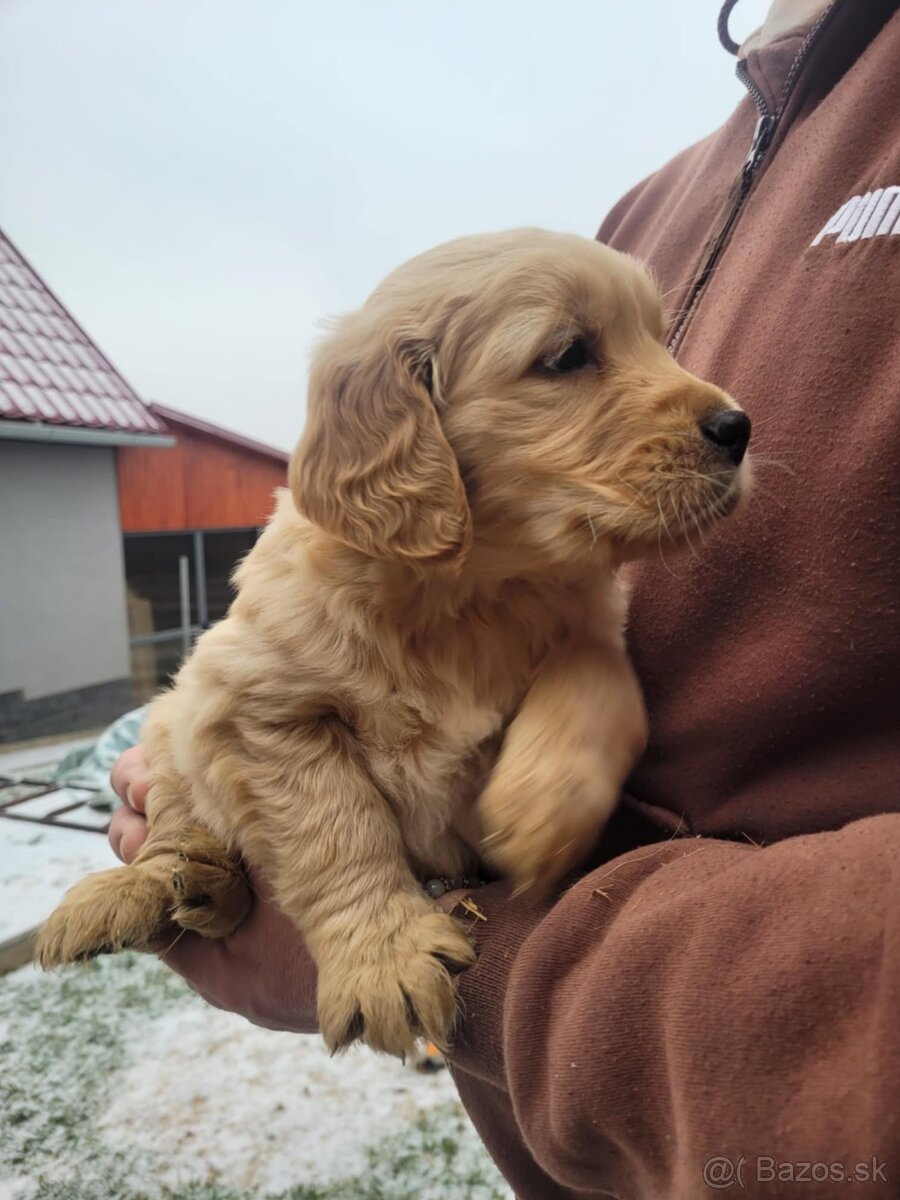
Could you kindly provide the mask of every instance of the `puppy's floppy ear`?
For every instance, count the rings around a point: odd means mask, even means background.
[[[471,541],[471,518],[456,459],[443,433],[432,393],[435,383],[432,347],[412,337],[397,338],[389,345],[384,338],[358,339],[369,344],[361,348],[351,328],[340,330],[321,347],[311,370],[307,426],[290,465],[290,484],[297,509],[330,534],[370,555],[421,564],[461,561]]]

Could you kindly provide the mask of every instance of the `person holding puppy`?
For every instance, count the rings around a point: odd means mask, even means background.
[[[758,486],[750,509],[731,530],[671,562],[642,565],[635,573],[628,642],[647,702],[651,739],[604,841],[571,887],[541,903],[512,898],[502,883],[478,889],[477,962],[459,981],[463,1015],[449,1061],[464,1105],[521,1200],[611,1195],[693,1197],[732,1181],[751,1196],[791,1195],[790,1183],[805,1181],[810,1195],[892,1195],[900,1186],[900,807],[896,742],[900,641],[896,531],[900,446],[896,393],[900,354],[895,297],[900,269],[900,165],[896,152],[900,18],[896,0],[776,2],[763,28],[739,49],[739,72],[750,94],[724,127],[631,191],[603,222],[599,239],[651,263],[671,306],[670,342],[684,368],[734,394],[754,420]],[[206,999],[269,1028],[315,1030],[315,970],[302,941],[256,880],[260,898],[244,926],[222,943],[183,938],[164,958]],[[110,825],[113,849],[128,862],[140,846],[147,769],[138,750],[118,762],[112,782],[125,803]]]

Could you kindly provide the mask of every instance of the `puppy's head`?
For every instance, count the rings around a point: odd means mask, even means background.
[[[312,367],[307,427],[291,465],[291,485],[298,508],[326,531],[371,555],[419,564],[460,563],[474,543],[511,571],[582,562],[604,551],[616,562],[681,540],[734,509],[749,485],[745,456],[750,422],[726,394],[682,370],[663,347],[663,311],[658,290],[639,263],[595,242],[569,235],[523,230],[461,239],[424,254],[389,276],[359,311],[343,319],[319,348]]]

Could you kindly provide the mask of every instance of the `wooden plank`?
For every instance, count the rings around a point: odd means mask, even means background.
[[[117,467],[120,519],[123,532],[164,531],[185,529],[185,512],[183,450],[180,445],[169,448],[122,447],[117,450]]]
[[[117,454],[120,517],[122,532],[170,532],[195,529],[207,530],[261,526],[273,509],[273,490],[286,484],[286,464],[282,461],[191,429],[172,425],[178,443],[171,448],[120,447]]]
[[[33,929],[19,934],[0,943],[0,975],[6,974],[25,966],[32,960],[37,930]]]

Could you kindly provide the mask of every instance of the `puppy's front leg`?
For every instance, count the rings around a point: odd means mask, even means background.
[[[258,855],[271,880],[278,906],[299,926],[318,967],[317,1005],[320,1029],[328,1046],[335,1051],[358,1039],[383,1052],[405,1056],[421,1036],[443,1047],[448,1043],[456,1013],[455,975],[474,961],[474,951],[461,926],[430,901],[411,872],[395,813],[356,760],[352,735],[337,722],[323,722],[302,739],[302,762],[295,761],[296,802],[273,809],[257,809],[256,822],[266,822],[250,832],[249,846],[261,831],[274,856]]]
[[[554,651],[547,657],[504,739],[504,745],[478,806],[484,832],[484,851],[487,857],[521,888],[547,889],[588,853],[615,806],[624,781],[646,741],[646,715],[637,681],[623,647],[579,640]]]

